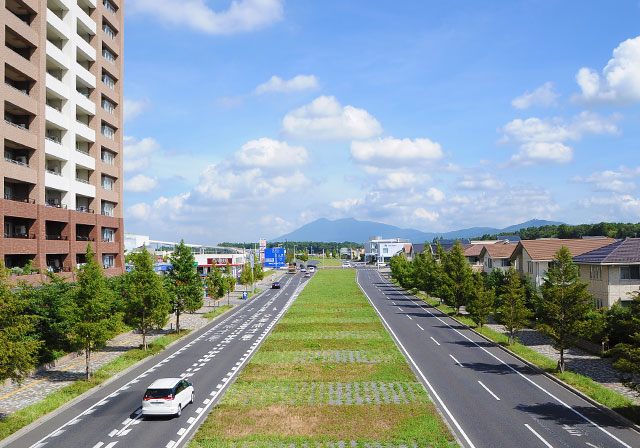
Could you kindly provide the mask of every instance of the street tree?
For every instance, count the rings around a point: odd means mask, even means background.
[[[34,330],[37,317],[26,313],[28,302],[11,290],[13,286],[8,282],[8,271],[0,261],[0,383],[10,378],[19,383],[34,367],[37,360],[38,351],[43,342],[31,336]]]
[[[102,267],[97,260],[90,244],[87,244],[85,265],[80,268],[77,275],[77,287],[72,292],[74,299],[72,315],[74,319],[70,333],[72,344],[84,351],[86,376],[87,381],[91,378],[91,371],[90,366],[92,353],[95,349],[104,345],[113,333],[115,315],[110,312],[112,296],[111,292],[106,286]]]
[[[470,302],[467,306],[467,310],[475,323],[481,328],[487,321],[494,309],[495,295],[495,290],[491,289],[485,290],[484,285],[484,281],[480,273],[475,273],[473,277],[473,288]]]
[[[564,352],[577,342],[582,322],[589,311],[593,308],[591,295],[587,291],[587,283],[580,281],[578,268],[573,262],[571,254],[567,247],[563,246],[555,253],[553,261],[547,271],[541,288],[543,299],[541,303],[541,312],[539,328],[550,337],[554,348],[559,351],[560,355],[558,366],[560,372],[564,372],[565,368]]]
[[[230,276],[224,277],[224,286],[228,301],[228,305],[230,305],[230,293],[234,291],[235,290],[236,280],[231,274]]]
[[[253,275],[253,282],[257,282],[264,279],[265,275],[264,271],[263,266],[260,262],[260,257],[256,254],[254,258]]]
[[[503,325],[509,334],[509,343],[513,346],[514,339],[514,335],[520,331],[527,325],[532,314],[530,310],[526,308],[526,301],[525,292],[517,272],[511,267],[506,275],[506,283],[502,290],[502,292],[499,296],[499,304],[496,310],[496,317],[499,323]]]
[[[241,272],[239,280],[240,284],[244,286],[246,291],[248,285],[252,284],[252,271],[251,266],[249,261],[247,261],[244,265]]]
[[[622,377],[623,383],[640,395],[640,383],[637,378],[640,378],[640,290],[631,294],[631,300],[625,309],[628,310],[628,335],[626,341],[617,344],[608,352],[617,359],[614,364],[615,367],[628,375]]]
[[[194,312],[203,306],[203,285],[196,270],[194,256],[190,249],[186,247],[182,239],[169,258],[169,261],[172,265],[168,272],[165,285],[169,293],[172,309],[176,315],[176,331],[180,333],[180,315],[186,312]]]
[[[205,285],[207,289],[210,299],[214,300],[216,304],[218,300],[223,297],[225,293],[224,280],[221,269],[214,264],[213,268],[209,270],[208,275],[205,280]]]
[[[447,287],[443,288],[444,295],[443,300],[456,309],[458,315],[461,306],[466,305],[473,292],[473,280],[471,268],[464,255],[462,247],[459,241],[457,241],[446,256],[443,266],[444,270],[443,283]]]
[[[147,349],[146,335],[154,328],[162,328],[167,322],[171,307],[169,295],[163,284],[162,280],[154,270],[152,256],[144,246],[143,250],[132,254],[131,259],[134,269],[126,274],[127,309],[129,321],[142,335],[143,349]]]

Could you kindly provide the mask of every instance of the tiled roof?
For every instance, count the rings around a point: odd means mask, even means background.
[[[598,249],[616,242],[614,238],[593,238],[591,239],[552,239],[530,240],[523,240],[519,243],[528,253],[532,260],[552,260],[557,250],[564,246],[568,248],[573,257]]]
[[[482,249],[482,248],[486,246],[482,244],[471,244],[466,247],[464,251],[464,256],[469,257],[475,256],[475,257],[479,256]]]
[[[626,238],[628,239],[618,241],[614,243],[585,253],[574,257],[574,262],[579,263],[595,263],[599,264],[618,263],[640,263],[640,238]]]
[[[497,244],[486,245],[485,249],[491,258],[510,258],[518,244],[516,243],[495,243]]]
[[[403,249],[405,253],[410,253],[410,252],[412,248],[412,244],[410,243],[406,243],[408,244],[404,244]]]
[[[425,244],[423,243],[421,244],[413,244],[413,250],[414,254],[418,254],[423,252],[425,248]]]

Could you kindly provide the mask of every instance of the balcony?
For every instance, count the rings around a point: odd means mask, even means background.
[[[76,91],[74,94],[74,99],[76,103],[77,107],[81,108],[83,112],[89,115],[95,115],[96,111],[96,107],[95,103],[88,99],[85,95],[81,93]]]
[[[83,60],[89,60],[92,62],[96,62],[96,49],[94,48],[82,38],[73,39],[75,44],[76,42],[77,50],[82,54],[78,56]]]
[[[69,93],[69,88],[63,84],[63,82],[53,76],[49,72],[46,75],[46,88],[54,93],[61,98],[68,99],[70,98]]]
[[[95,142],[95,131],[85,124],[80,122],[75,121],[74,127],[75,133],[83,139],[92,143]]]
[[[4,195],[4,199],[6,200],[30,204],[35,204],[35,200],[30,198],[26,196],[19,196],[5,193]]]
[[[61,141],[59,138],[51,136],[45,136],[45,154],[50,155],[62,160],[69,160],[70,158],[68,149],[61,145]]]
[[[47,25],[54,29],[55,33],[65,38],[65,40],[70,40],[72,35],[70,30],[68,26],[64,23],[62,19],[51,10],[47,9],[46,15]]]
[[[45,119],[50,123],[61,129],[68,130],[70,129],[69,119],[59,111],[48,105],[45,108]]]
[[[63,51],[50,41],[48,39],[46,42],[46,49],[47,57],[50,57],[58,66],[68,70],[70,67],[70,62],[69,58],[65,55]]]
[[[83,9],[78,6],[75,9],[76,14],[79,24],[79,29],[81,25],[81,27],[85,29],[82,31],[88,31],[90,34],[95,35],[97,30],[97,26],[95,22],[91,19]]]
[[[69,180],[63,176],[54,172],[46,171],[45,174],[45,187],[50,188],[57,190],[66,192],[69,191]]]
[[[96,87],[96,77],[87,70],[86,68],[79,64],[76,64],[76,73],[77,77],[81,80],[84,85],[92,89]]]

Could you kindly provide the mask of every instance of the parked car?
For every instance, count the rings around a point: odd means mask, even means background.
[[[279,281],[276,281],[272,282],[271,288],[274,289],[280,289],[281,287],[281,285]]]
[[[180,378],[163,378],[154,381],[147,389],[142,400],[142,415],[173,415],[177,417],[181,415],[183,408],[194,401],[194,388],[192,383]]]

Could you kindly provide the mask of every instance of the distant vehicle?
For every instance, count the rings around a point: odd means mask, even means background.
[[[309,272],[305,272],[304,275],[305,278],[309,278],[311,277],[311,273]]]
[[[309,272],[311,273],[315,272],[315,267],[311,266],[308,269]]]
[[[180,378],[163,378],[155,381],[148,387],[142,400],[142,412],[143,416],[150,415],[173,415],[177,417],[181,415],[183,408],[194,401],[194,388],[192,383]]]
[[[288,269],[288,273],[291,274],[295,274],[296,272],[296,268],[295,264],[289,264]]]
[[[343,263],[342,264],[342,268],[349,268],[350,266],[351,265],[347,262]]]
[[[276,281],[272,282],[271,288],[274,289],[280,289],[281,287],[281,285],[279,281]]]

